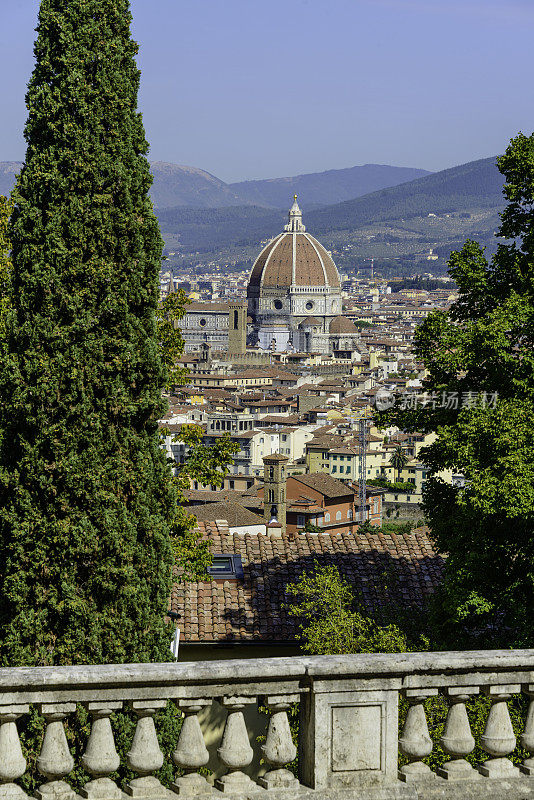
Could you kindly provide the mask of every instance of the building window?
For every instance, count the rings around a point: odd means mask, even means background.
[[[274,503],[274,490],[270,489],[269,490],[269,497],[268,501],[272,503],[273,501]]]
[[[325,523],[329,523],[330,521],[330,515],[327,511],[327,513],[325,513],[324,518]]]
[[[352,520],[353,518],[353,513],[351,509],[350,508],[347,512],[347,518],[348,520]]]
[[[280,310],[283,308],[283,304],[282,301],[278,300],[275,300],[273,305],[275,309]]]
[[[206,325],[206,319],[202,318],[201,318],[199,322],[199,324],[201,327],[205,327]]]
[[[214,554],[212,558],[212,564],[207,568],[207,572],[214,578],[220,578],[229,579],[227,578],[243,579],[244,575],[241,556],[234,554]]]
[[[342,516],[341,511],[338,511],[336,514],[336,521],[340,521]]]
[[[337,473],[337,466],[334,465],[332,468],[332,473]]]
[[[305,525],[305,516],[301,514],[298,514],[297,517],[297,526],[300,527],[304,527]]]

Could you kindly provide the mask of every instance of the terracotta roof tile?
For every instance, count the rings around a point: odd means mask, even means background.
[[[363,534],[306,534],[279,537],[229,534],[227,522],[219,521],[215,523],[199,523],[199,532],[210,540],[210,549],[215,553],[234,553],[241,556],[244,570],[244,582],[222,581],[177,584],[172,588],[171,607],[182,614],[184,642],[219,642],[233,640],[272,642],[294,640],[298,623],[284,608],[286,584],[297,580],[306,571],[312,569],[315,561],[322,565],[333,564],[347,580],[351,582],[370,610],[379,610],[384,598],[382,587],[384,573],[392,574],[394,579],[388,578],[387,596],[394,602],[400,602],[417,610],[441,582],[444,560],[436,551],[427,529],[421,528],[409,534],[388,534],[381,531]]]

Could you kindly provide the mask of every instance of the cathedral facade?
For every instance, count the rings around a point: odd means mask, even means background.
[[[353,323],[342,315],[342,298],[339,274],[331,255],[306,229],[302,222],[302,214],[295,197],[284,231],[266,245],[255,261],[248,284],[247,297],[249,324],[248,345],[266,350],[329,353],[345,358],[350,358],[359,351],[359,331]]]

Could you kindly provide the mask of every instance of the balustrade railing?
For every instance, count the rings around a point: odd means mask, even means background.
[[[79,792],[86,800],[119,800],[126,795],[138,800],[223,794],[240,799],[273,790],[282,798],[296,793],[327,797],[340,791],[355,798],[446,797],[492,798],[506,794],[507,799],[534,797],[534,650],[274,658],[185,663],[0,669],[0,800],[23,800],[26,796],[18,782],[27,768],[16,725],[34,704],[46,722],[40,753],[30,754],[44,780],[35,795],[41,800],[73,800],[77,796],[68,779],[75,766],[82,766],[91,778]],[[177,770],[174,782],[166,789],[155,775],[164,763],[153,718],[172,699],[184,715],[172,759]],[[122,789],[111,777],[120,766],[110,716],[125,707],[136,714],[136,728],[125,763],[135,775]],[[199,717],[216,699],[227,717],[216,755],[225,772],[212,782],[206,772],[209,755]],[[425,761],[434,748],[425,713],[425,700],[440,695],[446,700],[448,710],[440,745],[448,759],[435,771]],[[78,703],[88,709],[91,725],[84,753],[71,754],[63,725]],[[525,723],[518,739],[527,756],[519,766],[509,759],[517,744],[509,713],[509,699],[520,692],[525,695]],[[466,706],[478,694],[487,696],[488,712],[483,733],[475,743]],[[271,712],[264,741],[255,741],[247,725],[247,710],[260,704]],[[288,709],[300,700],[298,777],[287,768],[297,754],[288,719]],[[255,777],[247,773],[257,747],[264,761],[264,773]],[[475,767],[466,760],[478,743],[488,757]],[[401,732],[398,726],[400,697],[407,706]]]

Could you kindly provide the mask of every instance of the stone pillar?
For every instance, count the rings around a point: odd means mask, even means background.
[[[488,686],[484,688],[484,693],[491,697],[492,702],[480,744],[483,750],[492,757],[484,762],[479,768],[480,773],[486,777],[508,778],[520,775],[519,770],[506,756],[515,750],[516,741],[509,714],[507,703],[511,695],[519,692],[521,688],[519,685]]]
[[[30,705],[12,705],[8,706],[0,706],[0,800],[24,800],[28,797],[23,790],[14,781],[23,776],[26,770],[26,760],[23,755],[16,724],[16,720],[23,714],[28,713]]]
[[[395,785],[397,781],[398,749],[398,691],[401,681],[396,679],[369,681],[367,688],[362,687],[362,681],[334,677],[314,680],[311,689],[301,695],[299,735],[299,771],[301,783],[316,790],[354,790],[357,794],[369,786]]]
[[[166,700],[152,700],[148,701],[134,701],[130,703],[138,718],[136,729],[131,748],[127,756],[127,764],[135,772],[141,776],[132,780],[126,787],[126,793],[135,798],[160,798],[164,800],[167,796],[167,792],[158,779],[150,774],[162,768],[164,757],[159,746],[154,723],[154,716],[159,709],[166,708]]]
[[[440,742],[445,753],[453,757],[448,761],[436,772],[442,777],[449,780],[470,780],[479,778],[480,774],[464,758],[474,749],[475,741],[472,735],[465,705],[467,700],[470,695],[478,694],[479,690],[477,687],[449,687],[443,691],[448,698],[450,705],[444,730]]]
[[[122,708],[122,701],[115,702],[87,702],[87,707],[92,716],[92,722],[91,731],[85,752],[82,757],[82,763],[85,768],[94,778],[81,789],[81,796],[91,800],[121,800],[122,792],[119,788],[108,776],[120,767],[120,759],[115,747],[114,738],[110,720],[111,713]]]
[[[523,691],[529,696],[529,705],[525,724],[525,728],[520,738],[520,744],[529,754],[529,758],[525,759],[523,763],[520,767],[521,772],[529,776],[534,775],[534,686],[533,684],[528,684],[523,687]]]
[[[298,701],[300,696],[296,695],[266,696],[263,702],[272,712],[269,722],[266,740],[261,749],[265,759],[273,768],[258,780],[260,785],[267,789],[298,787],[298,779],[284,766],[295,759],[297,750],[292,739],[287,712],[291,704]]]
[[[173,760],[176,765],[184,769],[186,775],[176,778],[170,789],[178,794],[188,797],[211,794],[211,788],[206,779],[198,773],[198,769],[206,765],[209,760],[209,753],[206,747],[198,718],[198,714],[202,708],[212,705],[212,699],[188,699],[178,701],[178,705],[184,711],[185,716],[179,736],[176,748],[173,754]]]
[[[423,702],[428,697],[438,695],[438,689],[409,689],[404,692],[409,705],[402,732],[399,738],[399,746],[402,753],[409,759],[409,763],[401,767],[399,771],[399,779],[405,782],[411,782],[415,780],[424,780],[435,779],[436,775],[431,771],[429,766],[423,763],[422,759],[430,755],[433,748],[433,744],[429,734]]]
[[[76,707],[75,703],[52,703],[48,704],[41,704],[40,710],[46,721],[46,728],[40,754],[37,760],[38,771],[47,778],[48,782],[40,786],[36,793],[38,800],[75,800],[75,794],[69,785],[62,778],[68,775],[74,768],[74,760],[69,749],[63,725],[63,721],[69,713],[74,712]]]
[[[256,699],[249,697],[223,697],[219,701],[223,707],[229,709],[221,744],[217,751],[219,757],[222,763],[229,769],[228,773],[215,781],[216,788],[225,793],[241,794],[259,790],[258,786],[241,770],[251,763],[253,756],[253,751],[251,747],[243,714],[243,710],[246,705],[256,704]]]

